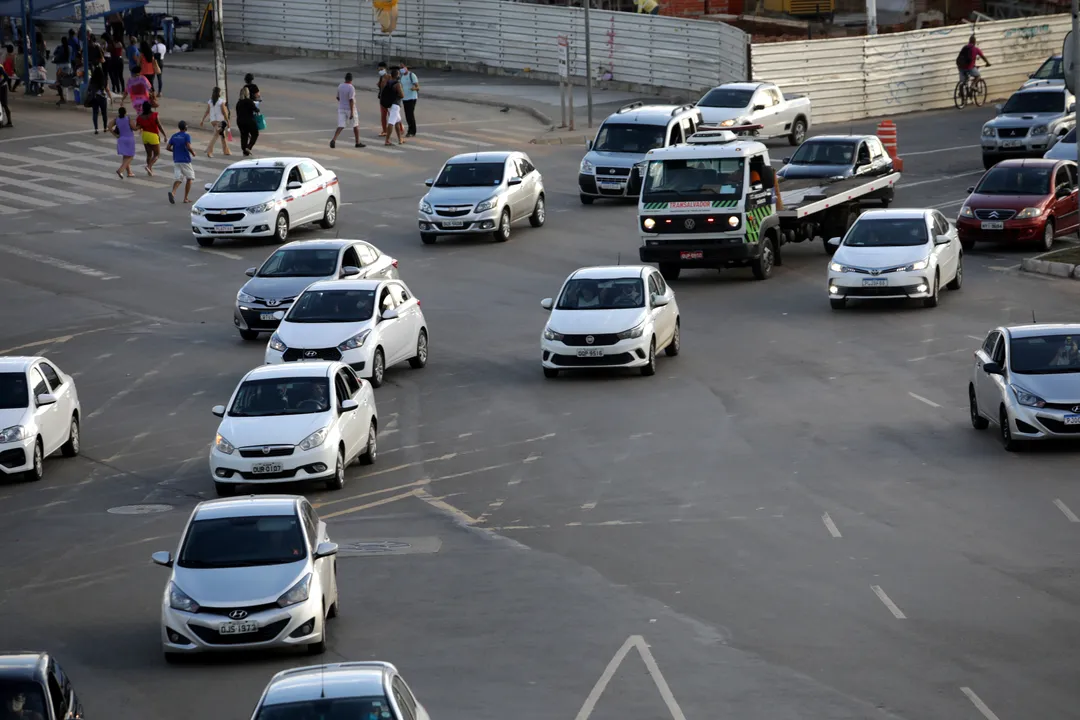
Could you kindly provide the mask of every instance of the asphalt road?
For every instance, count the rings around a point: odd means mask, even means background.
[[[327,660],[380,658],[397,663],[435,718],[761,718],[907,718],[957,720],[1078,717],[1080,641],[1075,449],[1047,449],[1011,456],[968,424],[965,392],[971,353],[990,327],[1030,319],[1073,320],[1080,284],[1020,275],[1022,251],[979,248],[967,257],[965,287],[931,311],[899,304],[832,312],[824,294],[821,244],[792,246],[771,281],[754,282],[747,271],[688,273],[675,285],[683,318],[683,354],[661,359],[658,375],[586,374],[545,381],[538,366],[539,304],[577,266],[636,259],[634,208],[622,204],[579,205],[574,184],[581,148],[526,144],[541,129],[525,116],[472,105],[431,102],[426,109],[429,151],[406,148],[401,155],[317,147],[333,122],[324,89],[266,81],[263,94],[277,102],[264,148],[317,155],[341,173],[345,205],[334,235],[367,239],[400,259],[403,276],[421,299],[432,332],[431,363],[422,371],[394,368],[376,397],[384,424],[381,461],[372,469],[351,468],[344,491],[306,490],[343,546],[387,540],[400,549],[341,558],[342,617],[334,623]],[[4,190],[56,203],[28,210],[6,194],[0,228],[0,353],[44,353],[77,378],[85,415],[82,457],[49,460],[41,484],[0,484],[0,646],[51,649],[68,668],[92,718],[246,717],[272,672],[310,661],[298,656],[223,657],[178,667],[165,666],[158,643],[158,607],[166,573],[148,563],[151,551],[173,548],[192,505],[214,494],[205,459],[217,422],[209,411],[262,356],[262,344],[241,342],[231,324],[231,303],[247,269],[272,251],[266,243],[222,242],[210,250],[193,247],[184,208],[166,203],[167,163],[149,187],[111,180],[108,144],[79,129],[85,114],[16,105],[18,131],[0,133],[0,153],[36,161],[4,167]],[[550,206],[547,227],[517,229],[509,244],[468,241],[421,246],[414,225],[415,202],[457,137],[527,150],[545,176]],[[978,129],[988,110],[930,113],[896,119],[906,167],[896,206],[936,206],[952,217],[980,172]],[[166,98],[196,100],[206,78],[173,70]],[[109,510],[147,504],[168,505],[163,513],[128,514]],[[27,182],[87,198],[74,200],[28,187]],[[199,160],[200,180],[223,166]]]

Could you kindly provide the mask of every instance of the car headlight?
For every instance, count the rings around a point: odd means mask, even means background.
[[[311,450],[321,445],[327,437],[327,426],[312,433],[302,441],[299,444],[300,449],[306,451]]]
[[[337,349],[342,352],[362,347],[366,339],[372,330],[366,329],[348,339],[337,346]]]
[[[272,200],[267,202],[251,206],[245,209],[246,212],[252,214],[257,214],[272,211],[276,206],[277,202]]]
[[[1030,407],[1043,408],[1046,404],[1043,399],[1021,387],[1010,383],[1010,387],[1016,396],[1018,404]]]
[[[475,205],[475,211],[477,213],[486,211],[495,208],[499,200],[499,196],[493,196]]]
[[[235,447],[225,438],[219,433],[216,436],[214,446],[217,450],[225,454],[231,455],[235,451]]]
[[[256,298],[246,293],[241,290],[237,294],[237,299],[239,302],[250,303],[255,302]]]
[[[564,335],[560,333],[556,332],[549,328],[545,328],[543,335],[544,338],[551,341],[563,341]]]
[[[205,211],[204,209],[196,205],[192,207],[190,211],[192,215],[200,216],[204,215]]]
[[[645,326],[645,321],[633,328],[616,334],[617,340],[640,338],[643,334]]]
[[[289,590],[279,597],[277,604],[282,608],[297,604],[305,601],[309,598],[312,576],[309,572]]]
[[[643,222],[643,227],[650,230],[654,228],[656,224],[655,220],[651,218],[646,218]]]
[[[729,226],[733,228],[738,226],[740,221],[738,216],[733,215],[728,217],[728,222]]]
[[[963,205],[960,211],[960,216],[965,217],[975,217],[974,212],[968,205]]]
[[[419,211],[428,214],[433,214],[433,209],[429,202],[422,200],[419,205]]]
[[[23,440],[27,438],[27,432],[25,427],[21,425],[13,425],[0,431],[0,442],[8,443],[9,442],[15,442]]]
[[[594,165],[590,161],[586,159],[582,159],[580,166],[580,173],[585,174],[590,174],[594,173]]]
[[[719,126],[726,127],[732,126],[736,124],[736,120],[734,119],[728,119],[721,122]]]
[[[914,271],[925,270],[929,266],[930,258],[928,257],[918,261],[917,261],[902,268],[902,271]]]
[[[174,582],[170,582],[168,593],[169,601],[170,608],[192,613],[196,613],[200,608],[199,604],[179,588]]]
[[[1016,216],[1016,219],[1028,219],[1041,216],[1042,212],[1043,212],[1041,208],[1031,207],[1022,209]]]
[[[830,262],[829,269],[834,272],[847,272],[847,267],[839,263],[835,262]]]
[[[1048,125],[1039,125],[1031,128],[1029,132],[1030,135],[1044,135],[1048,133]]]
[[[275,351],[284,352],[288,349],[279,336],[275,331],[272,335],[268,343],[269,348]]]
[[[982,130],[982,137],[996,137],[996,132],[995,128],[991,127],[984,126]]]

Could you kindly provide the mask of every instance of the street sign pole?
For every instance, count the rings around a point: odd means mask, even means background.
[[[558,38],[558,63],[560,94],[561,118],[561,123],[560,128],[567,128],[567,87],[569,76],[569,58],[568,37],[560,35]]]
[[[593,128],[593,111],[592,78],[593,68],[592,63],[591,46],[590,6],[592,0],[583,0],[585,32],[585,52],[587,103],[587,119],[589,128]]]
[[[1066,48],[1063,48],[1063,58],[1067,63],[1065,72],[1069,92],[1075,95],[1076,89],[1080,84],[1080,65],[1077,61],[1080,57],[1080,0],[1071,0],[1072,29],[1066,39]],[[1080,142],[1077,142],[1077,161],[1080,166]],[[1074,129],[1077,115],[1074,109]]]
[[[223,0],[212,0],[213,8],[213,30],[215,85],[221,89],[222,98],[228,103],[227,78],[227,61],[224,43],[223,20]]]

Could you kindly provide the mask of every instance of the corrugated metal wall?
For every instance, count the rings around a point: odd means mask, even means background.
[[[972,25],[955,26],[865,37],[759,44],[752,45],[752,78],[774,82],[786,91],[810,93],[815,121],[819,124],[953,106],[953,93],[958,77],[954,59],[972,32]],[[990,99],[1009,96],[1048,56],[1059,53],[1071,19],[1065,14],[977,24],[975,30],[979,45],[994,66],[981,71],[988,85]]]

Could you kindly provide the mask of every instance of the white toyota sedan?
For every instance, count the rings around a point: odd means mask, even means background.
[[[295,301],[266,346],[265,363],[274,364],[313,360],[341,360],[377,388],[384,383],[386,368],[406,360],[414,369],[424,368],[428,359],[428,330],[419,302],[401,280],[356,279],[317,282],[309,286]]]
[[[32,357],[0,357],[0,476],[18,475],[32,481],[40,480],[44,473],[44,459],[59,449],[66,458],[79,454],[81,407],[73,378],[59,370],[51,360],[36,356]]]
[[[191,210],[192,233],[200,246],[211,246],[218,237],[244,238],[271,237],[281,244],[286,241],[292,228],[308,223],[318,222],[325,230],[335,227],[341,202],[339,182],[335,173],[308,158],[265,158],[239,161],[226,168],[215,182],[204,186],[207,192],[195,202]]]
[[[674,293],[654,267],[648,266],[583,267],[571,274],[564,283],[556,302],[548,297],[541,302],[542,308],[552,311],[541,338],[542,366],[545,377],[554,378],[563,370],[586,368],[640,368],[641,375],[655,375],[657,353],[663,349],[669,357],[680,352],[680,317]]]
[[[228,406],[215,406],[212,413],[222,419],[209,456],[210,469],[218,494],[224,496],[233,495],[237,486],[298,481],[325,481],[329,489],[341,489],[345,482],[345,468],[356,458],[363,464],[372,464],[377,458],[378,417],[373,392],[369,383],[360,380],[348,366],[338,362],[318,362],[259,367],[246,374],[234,392]]]
[[[861,215],[842,240],[836,236],[827,242],[836,249],[827,270],[828,292],[833,309],[843,309],[849,300],[863,300],[909,298],[921,299],[925,307],[937,307],[942,286],[959,291],[963,281],[963,252],[955,226],[936,210],[924,209],[869,210]]]

